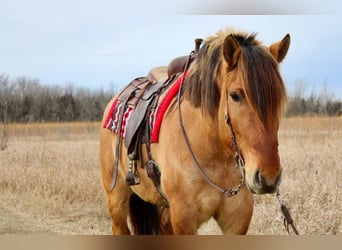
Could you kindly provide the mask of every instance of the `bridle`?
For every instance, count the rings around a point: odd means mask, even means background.
[[[191,51],[185,65],[178,93],[177,100],[180,127],[186,144],[192,158],[196,166],[200,172],[202,176],[207,182],[211,186],[217,190],[222,193],[227,197],[232,197],[238,194],[244,186],[245,180],[245,164],[238,145],[235,132],[232,125],[228,110],[228,93],[226,90],[226,102],[225,121],[230,129],[231,135],[231,140],[234,151],[235,168],[239,168],[241,173],[241,178],[238,185],[233,188],[223,188],[217,185],[210,179],[197,159],[193,151],[188,137],[183,123],[183,120],[180,106],[181,102],[182,89],[184,81],[186,71],[188,70],[191,58],[194,55],[195,51]],[[284,201],[281,196],[280,192],[278,187],[276,197],[279,204],[282,212],[284,216],[284,226],[289,234],[289,225],[297,236],[299,235],[289,211]]]
[[[223,188],[214,183],[208,176],[199,162],[193,151],[188,137],[184,125],[180,106],[181,102],[181,97],[184,80],[185,73],[188,69],[191,58],[196,52],[192,51],[189,56],[184,68],[184,72],[183,73],[177,98],[178,107],[179,115],[179,121],[181,130],[186,144],[192,158],[196,166],[200,172],[202,176],[207,182],[211,186],[228,197],[231,197],[237,195],[244,185],[245,181],[245,176],[244,161],[240,152],[237,142],[236,137],[231,121],[228,110],[226,110],[225,115],[225,120],[230,129],[231,133],[231,138],[232,144],[234,151],[234,155],[235,167],[240,169],[241,175],[242,176],[237,186],[233,188]],[[227,101],[228,103],[228,95],[226,95]]]

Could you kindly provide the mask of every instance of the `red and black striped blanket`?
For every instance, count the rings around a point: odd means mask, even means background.
[[[151,136],[150,140],[153,144],[158,142],[160,128],[165,114],[170,104],[177,94],[181,85],[182,81],[183,75],[181,75],[173,82],[171,87],[169,87],[165,96],[159,103],[156,109],[151,112],[149,118],[151,129]],[[119,125],[120,116],[122,109],[126,109],[124,111],[120,135],[123,139],[125,137],[126,133],[127,124],[130,122],[130,118],[132,113],[135,109],[127,105],[117,99],[115,99],[111,107],[104,124],[103,125],[104,128],[108,129],[117,134],[119,133],[118,129]],[[186,72],[185,77],[187,76],[188,72]]]

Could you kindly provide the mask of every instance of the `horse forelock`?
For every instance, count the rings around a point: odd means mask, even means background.
[[[256,33],[250,34],[240,32],[236,32],[230,29],[226,29],[218,32],[215,36],[208,37],[200,50],[196,59],[190,68],[190,72],[185,82],[185,94],[193,105],[201,108],[203,112],[214,118],[217,113],[220,100],[219,84],[217,81],[218,72],[223,62],[222,47],[224,40],[229,34],[233,34],[235,38],[241,46],[241,56],[239,61],[237,70],[239,70],[242,77],[243,88],[246,93],[246,97],[249,103],[255,110],[263,124],[269,124],[273,118],[277,118],[281,115],[285,108],[286,100],[286,93],[283,81],[279,73],[277,63],[268,51],[255,39]]]
[[[255,45],[250,46],[242,46],[241,57],[239,64],[243,87],[246,94],[247,101],[256,112],[262,123],[266,126],[273,124],[273,120],[275,119],[279,120],[285,109],[286,101],[286,92],[284,84],[279,72],[277,63],[269,52],[263,47]]]

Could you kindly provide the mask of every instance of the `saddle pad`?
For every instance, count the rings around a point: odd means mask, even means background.
[[[129,106],[124,107],[124,103],[123,103],[116,99],[114,101],[106,119],[106,121],[103,127],[108,129],[112,131],[114,133],[119,134],[118,128],[121,111],[125,107],[124,115],[122,122],[121,131],[121,137],[124,138],[126,133],[126,131],[127,123],[133,110],[133,108]]]
[[[164,115],[173,99],[175,98],[179,91],[179,89],[183,80],[183,74],[181,74],[176,80],[168,91],[167,93],[158,106],[156,110],[154,120],[153,118],[154,123],[152,123],[151,142],[153,143],[157,143],[159,138],[159,133],[160,129],[163,119]],[[186,78],[189,72],[190,71],[186,71],[184,74],[184,79]]]
[[[151,136],[150,140],[153,144],[158,142],[159,134],[160,129],[163,118],[170,104],[177,94],[179,90],[182,81],[183,75],[180,75],[172,85],[170,89],[167,92],[165,96],[157,107],[155,111],[152,111],[149,118],[151,127]],[[130,119],[133,109],[133,108],[129,106],[123,107],[125,105],[117,99],[114,101],[103,126],[105,128],[110,130],[114,133],[119,134],[118,128],[119,124],[119,120],[120,114],[122,109],[125,108],[124,113],[124,117],[122,123],[121,132],[120,134],[123,139],[126,134],[126,129]],[[185,78],[188,74],[188,72],[185,72]]]

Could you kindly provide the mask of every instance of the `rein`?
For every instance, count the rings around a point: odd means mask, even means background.
[[[236,135],[232,125],[228,110],[225,111],[225,120],[227,124],[230,129],[231,135],[231,140],[233,147],[234,151],[234,155],[235,167],[240,169],[242,176],[238,185],[234,188],[225,189],[217,185],[208,177],[203,168],[197,159],[193,151],[188,137],[184,125],[180,106],[181,102],[182,88],[184,83],[185,73],[188,69],[191,59],[191,57],[196,53],[193,50],[189,55],[185,65],[177,97],[177,101],[179,116],[179,121],[181,130],[186,144],[192,158],[196,166],[200,172],[202,176],[207,182],[211,186],[217,190],[222,193],[227,197],[232,197],[238,194],[242,188],[244,184],[245,180],[245,171],[244,166],[245,164],[236,140]],[[287,232],[290,234],[289,225],[297,236],[299,234],[294,224],[288,208],[287,208],[278,188],[276,195],[281,210],[284,216],[284,225]],[[228,107],[228,94],[226,91],[226,99],[227,103],[226,108]]]
[[[289,227],[290,225],[292,229],[296,235],[300,235],[299,234],[293,222],[293,220],[290,214],[289,210],[285,204],[285,203],[281,196],[279,188],[277,190],[276,197],[280,206],[280,208],[284,216],[284,226],[287,232],[290,233]]]
[[[184,127],[182,115],[180,106],[181,102],[181,97],[184,80],[184,76],[189,66],[190,61],[195,52],[193,50],[189,56],[185,65],[184,70],[181,81],[177,99],[178,104],[179,118],[180,127],[186,144],[191,156],[202,176],[208,183],[210,185],[217,190],[225,195],[225,196],[230,197],[237,195],[243,186],[245,181],[245,177],[244,162],[237,144],[235,133],[232,126],[228,111],[225,115],[227,125],[230,127],[231,133],[231,137],[233,146],[235,153],[234,152],[235,167],[240,169],[242,176],[238,185],[234,188],[225,189],[217,185],[208,177],[203,168],[198,161],[193,151],[188,137]]]

